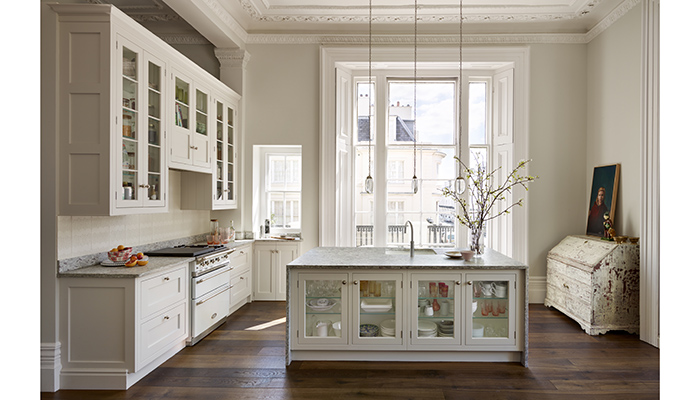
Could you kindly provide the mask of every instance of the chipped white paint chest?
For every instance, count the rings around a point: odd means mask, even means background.
[[[639,245],[627,243],[617,244],[592,236],[568,236],[549,252],[547,258],[547,288],[545,300],[545,306],[556,308],[579,323],[586,332],[591,335],[603,334],[610,330],[623,330],[633,333],[639,333]]]

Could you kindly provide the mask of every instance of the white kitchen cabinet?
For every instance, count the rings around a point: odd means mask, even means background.
[[[234,93],[221,93],[215,92],[212,100],[213,120],[212,124],[213,136],[213,153],[212,174],[206,174],[187,171],[183,171],[181,175],[181,186],[188,189],[181,191],[181,209],[211,210],[234,209],[238,205],[237,184],[237,150],[236,145],[238,136],[240,96]]]
[[[59,215],[115,215],[168,212],[168,168],[196,173],[208,187],[204,206],[195,201],[188,209],[214,209],[235,208],[237,204],[236,180],[237,164],[235,141],[239,124],[237,110],[241,96],[112,5],[91,4],[50,4],[58,16],[56,112],[58,122],[56,129],[58,162],[57,183]],[[219,122],[224,123],[227,140],[229,124],[234,139],[223,144],[227,156],[231,150],[233,156],[222,159],[221,196],[217,197],[217,183],[214,159],[214,133]],[[226,112],[217,120],[217,100],[227,110],[232,110],[232,117]],[[182,193],[200,193],[193,182],[192,187],[184,186]]]
[[[298,257],[300,250],[300,243],[293,241],[261,241],[254,244],[253,291],[253,297],[255,301],[266,300],[282,301],[286,300],[286,265]]]
[[[372,271],[367,269],[338,271],[331,268],[320,270],[293,268],[290,273],[290,321],[289,334],[292,359],[309,360],[339,359],[348,360],[441,361],[525,361],[524,324],[524,282],[526,278],[524,270],[410,270],[390,271],[379,269]],[[368,337],[359,334],[367,331],[367,325],[377,327],[377,335]],[[439,310],[426,313],[426,305],[438,303]],[[340,321],[341,332],[326,327]],[[343,350],[342,355],[332,350]]]
[[[230,315],[244,305],[252,301],[252,261],[251,259],[252,253],[250,244],[242,247],[237,247],[235,251],[231,253],[229,257],[232,268],[230,272],[230,285],[231,289],[230,293],[229,310]]]
[[[212,164],[211,117],[211,90],[194,79],[192,75],[175,66],[171,68],[169,83],[172,88],[170,105],[172,114],[171,121],[170,155],[169,164],[170,168],[182,169],[206,173],[210,173]]]
[[[166,71],[168,67],[168,59],[160,50],[155,37],[123,14],[110,7],[91,7],[55,4],[50,6],[57,12],[59,21],[58,48],[57,126],[59,215],[116,215],[142,213],[167,212],[167,180],[165,144],[164,101]]]
[[[185,347],[189,332],[189,264],[184,262],[143,277],[60,277],[59,282],[59,313],[61,322],[59,336],[62,345],[61,360],[61,389],[106,389],[125,390],[180,350]]]

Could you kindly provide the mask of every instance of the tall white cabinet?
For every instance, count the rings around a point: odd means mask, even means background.
[[[238,111],[240,96],[235,92],[113,6],[89,4],[51,4],[58,16],[57,83],[58,215],[115,215],[168,212],[168,167],[198,174],[197,185],[205,184],[206,196],[192,201],[184,198],[184,209],[221,209],[237,207],[236,154],[235,142],[238,128]],[[215,160],[215,146],[219,145],[217,130],[222,127],[222,148],[226,156]],[[190,193],[197,189],[194,182],[182,192]]]

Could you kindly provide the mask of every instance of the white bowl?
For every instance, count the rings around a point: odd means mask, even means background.
[[[473,332],[472,337],[483,337],[484,333],[484,327],[482,324],[474,323],[473,326]]]

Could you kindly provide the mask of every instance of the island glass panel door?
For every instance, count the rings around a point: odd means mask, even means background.
[[[298,280],[298,297],[300,302],[297,306],[300,313],[298,338],[299,344],[348,344],[348,329],[344,329],[348,323],[347,311],[348,307],[348,293],[347,288],[348,274],[330,274],[300,273]]]
[[[488,274],[466,273],[467,290],[466,305],[474,312],[467,312],[468,317],[465,326],[468,345],[516,345],[516,327],[516,292],[515,287],[516,277],[515,273]]]
[[[403,323],[402,319],[403,313],[403,292],[402,288],[403,274],[386,274],[372,273],[370,274],[353,274],[353,316],[351,336],[351,344],[376,345],[384,346],[389,345],[403,345]]]
[[[410,306],[412,319],[411,327],[412,331],[410,335],[412,345],[423,344],[437,345],[441,344],[448,345],[460,345],[462,336],[461,331],[462,320],[461,303],[462,293],[460,273],[418,273],[411,275],[411,302]]]

